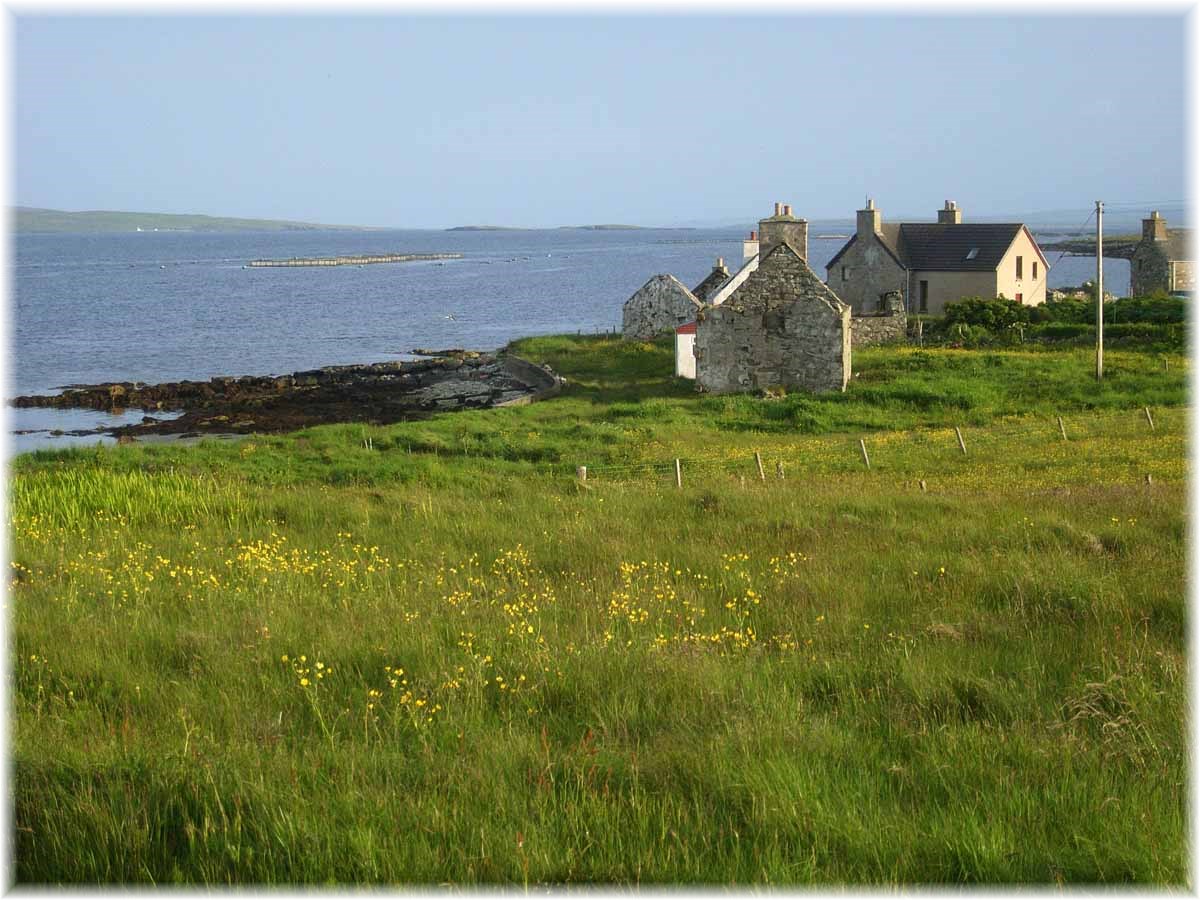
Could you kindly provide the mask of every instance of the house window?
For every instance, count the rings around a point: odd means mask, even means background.
[[[1015,298],[1018,303],[1022,303],[1023,301],[1023,294],[1019,292],[1015,294]]]
[[[927,280],[921,280],[919,283],[919,312],[928,312],[928,302],[929,284]]]
[[[847,281],[849,277],[850,269],[846,266],[842,266],[841,271],[841,277],[842,281]]]
[[[979,252],[979,248],[972,248],[967,254],[965,258],[967,260],[973,260],[977,257]]]
[[[1023,278],[1023,256],[1016,256],[1016,277],[1018,280]]]

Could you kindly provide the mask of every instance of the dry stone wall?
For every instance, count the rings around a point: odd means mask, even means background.
[[[717,393],[750,391],[776,387],[791,387],[814,392],[843,391],[850,376],[851,348],[850,309],[814,274],[798,251],[787,243],[780,243],[760,263],[757,270],[721,305],[704,309],[698,323],[695,350],[698,388]]]
[[[907,318],[900,292],[894,291],[884,295],[885,311],[851,316],[852,347],[859,347],[906,340],[907,334]]]
[[[622,333],[625,340],[650,340],[661,334],[672,332],[679,326],[695,320],[702,304],[676,277],[667,274],[654,275],[627,300],[623,307]]]

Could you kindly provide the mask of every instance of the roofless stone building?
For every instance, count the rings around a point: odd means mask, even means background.
[[[622,335],[625,340],[651,340],[660,334],[671,333],[679,326],[694,320],[701,306],[700,302],[692,292],[674,276],[667,274],[659,274],[652,277],[624,303],[622,319]]]

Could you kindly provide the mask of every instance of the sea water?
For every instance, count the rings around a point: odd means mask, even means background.
[[[11,366],[6,396],[55,392],[73,384],[122,381],[206,380],[215,376],[281,374],[317,367],[404,358],[417,348],[497,349],[515,338],[529,335],[620,330],[622,305],[650,276],[666,272],[693,288],[709,273],[717,256],[736,271],[749,228],[705,229],[471,231],[345,230],[221,233],[160,231],[111,234],[21,234],[15,238],[10,305]],[[44,429],[9,441],[9,452],[101,440],[94,436],[73,440],[49,433],[113,424],[112,417],[86,411],[8,410],[8,430]],[[250,259],[439,252],[463,254],[456,260],[330,267],[248,268]],[[809,230],[809,262],[820,275],[852,228],[845,222],[813,222]],[[1048,286],[1076,285],[1095,276],[1094,260],[1049,252]],[[1106,286],[1116,294],[1128,291],[1129,265],[1122,259],[1105,263]]]

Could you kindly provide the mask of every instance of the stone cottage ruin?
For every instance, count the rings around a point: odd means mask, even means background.
[[[679,326],[695,320],[701,304],[694,294],[675,277],[668,274],[660,274],[652,277],[624,303],[622,319],[622,335],[625,340],[651,340],[660,334],[671,333]]]
[[[1194,290],[1194,266],[1190,249],[1190,231],[1186,229],[1169,229],[1165,219],[1156,211],[1152,211],[1151,216],[1142,220],[1142,239],[1136,246],[1130,261],[1131,277],[1130,295],[1134,297],[1148,296],[1157,292],[1182,293]]]
[[[790,208],[777,208],[778,228],[760,229],[759,266],[719,305],[705,305],[698,318],[694,347],[697,387],[716,393],[740,392],[777,387],[791,387],[813,392],[844,391],[851,372],[851,309],[807,266],[806,225],[804,220],[791,219]],[[798,247],[792,239],[804,234],[804,243]]]

